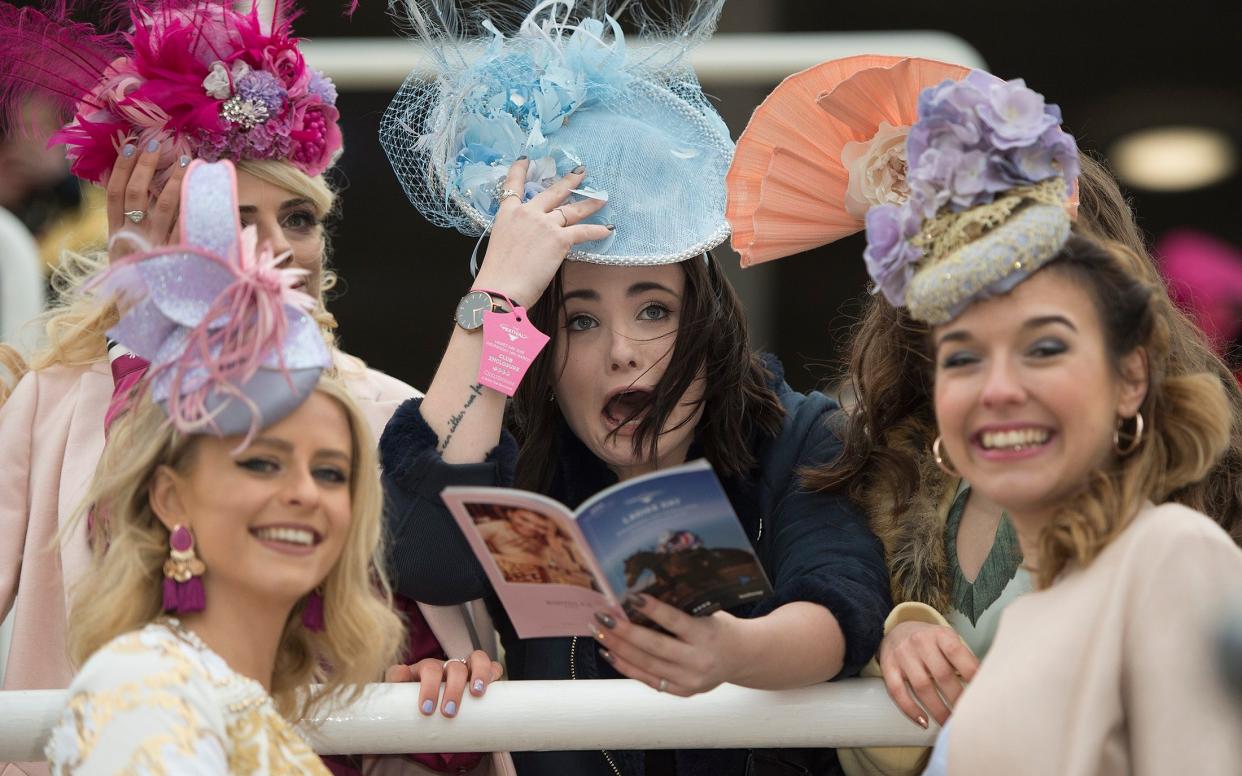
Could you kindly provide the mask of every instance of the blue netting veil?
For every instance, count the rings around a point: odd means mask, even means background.
[[[600,0],[524,0],[471,4],[468,12],[459,0],[394,0],[393,6],[412,36],[432,50],[437,71],[432,79],[412,72],[395,96],[381,121],[380,141],[408,198],[430,222],[477,236],[486,231],[498,207],[498,191],[512,162],[524,154],[531,160],[524,196],[532,196],[581,163],[588,175],[576,196],[607,198],[607,205],[588,221],[617,225],[609,240],[579,245],[569,258],[599,263],[628,265],[673,263],[701,254],[728,238],[724,182],[734,148],[726,127],[703,93],[689,63],[689,51],[712,33],[724,0],[690,0],[681,14],[664,8],[660,22],[641,3]],[[629,45],[618,18],[631,22],[642,34],[641,43]]]

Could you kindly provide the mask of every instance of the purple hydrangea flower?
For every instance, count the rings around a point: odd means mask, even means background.
[[[1048,129],[1040,139],[1040,143],[1051,150],[1053,163],[1059,170],[1059,175],[1067,182],[1067,187],[1071,187],[1080,174],[1079,151],[1074,137],[1065,131],[1058,125]]]
[[[1071,181],[1077,173],[1076,148],[1071,137],[1059,129],[1060,111],[1055,105],[1046,105],[1042,96],[1027,88],[1021,80],[1007,82],[981,71],[973,71],[963,81],[948,81],[924,90],[919,99],[920,120],[912,127],[908,140],[909,184],[912,194],[912,211],[928,219],[948,205],[956,212],[991,201],[998,193],[1060,175]]]
[[[338,92],[332,79],[319,70],[312,70],[310,80],[308,84],[308,92],[320,98],[320,100],[326,104],[335,105],[338,98]]]
[[[237,83],[237,95],[243,100],[265,104],[269,116],[274,116],[278,114],[286,102],[288,94],[284,86],[276,76],[263,70],[252,70],[244,75]]]
[[[1059,110],[1054,113],[1047,110],[1042,95],[1026,87],[1022,78],[992,85],[987,94],[987,99],[978,106],[977,113],[990,132],[992,145],[997,149],[1003,150],[1030,146],[1038,141],[1045,131],[1059,123]]]
[[[904,306],[905,290],[914,271],[913,265],[922,257],[921,251],[909,242],[917,234],[921,225],[921,217],[907,207],[893,204],[885,204],[870,208],[865,219],[866,225],[867,247],[864,252],[864,258],[869,274],[887,300],[895,306]]]

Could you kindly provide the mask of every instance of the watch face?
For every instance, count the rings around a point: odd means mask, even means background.
[[[456,310],[455,319],[458,325],[467,330],[473,330],[482,327],[484,313],[492,309],[492,301],[490,295],[481,291],[471,291],[462,298]]]

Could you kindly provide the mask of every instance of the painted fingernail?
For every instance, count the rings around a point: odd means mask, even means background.
[[[122,155],[127,158],[133,157],[137,150],[136,146],[132,143],[128,143],[122,147]]]
[[[424,701],[421,707],[422,714],[428,715],[432,714],[434,710],[435,705],[433,700],[429,699]]]
[[[591,623],[591,628],[593,636],[599,641],[601,642],[605,641],[605,634],[598,627]]]
[[[916,720],[919,725],[925,729],[929,728],[928,727],[928,722],[924,717],[920,716]]]
[[[527,159],[529,157],[528,156],[524,154],[520,156],[514,161],[522,161]]]
[[[182,155],[179,159],[179,163],[180,167],[187,167],[191,160],[191,158],[187,155]]]
[[[615,662],[615,659],[611,652],[605,649],[599,650],[600,654],[605,660],[611,664]]]
[[[647,603],[643,595],[629,594],[626,598],[626,603],[636,608],[642,608]]]
[[[585,165],[579,165],[572,170],[572,174],[582,174],[585,170]]]
[[[444,709],[444,714],[450,717],[454,716],[457,712],[457,706],[456,702],[450,700],[445,704]]]
[[[154,139],[149,140],[146,146],[146,150],[149,154],[159,150],[159,142]]]
[[[611,629],[615,628],[616,622],[614,618],[604,612],[597,612],[595,615],[596,620],[605,627]]]
[[[480,694],[484,693],[485,685],[482,680],[476,680],[473,684],[473,689],[475,693]]]

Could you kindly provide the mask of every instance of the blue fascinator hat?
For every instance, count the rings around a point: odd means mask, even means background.
[[[619,20],[607,14],[607,0],[520,0],[467,14],[456,0],[405,0],[399,5],[410,34],[433,52],[437,72],[430,81],[420,72],[411,73],[395,96],[381,121],[380,141],[410,202],[432,223],[478,237],[487,231],[499,206],[498,193],[511,164],[524,154],[531,160],[524,195],[527,199],[581,164],[588,175],[574,196],[606,199],[607,204],[587,222],[617,225],[609,239],[578,245],[569,259],[612,265],[672,264],[701,254],[727,239],[725,176],[732,160],[733,144],[725,124],[703,94],[689,62],[689,51],[712,33],[724,0],[695,0],[685,14],[657,22],[636,3],[614,3],[644,36],[641,45],[629,45]]]

